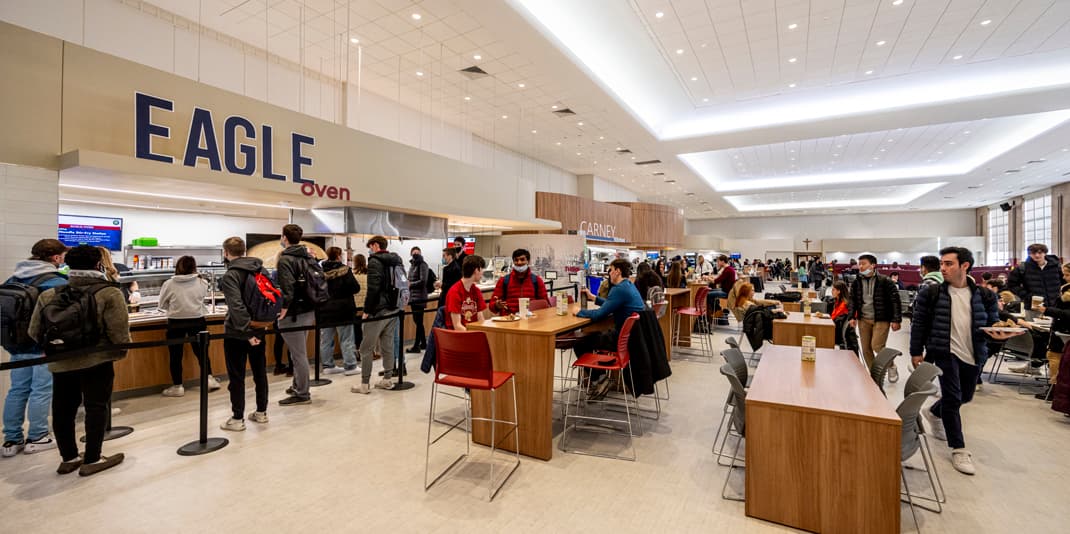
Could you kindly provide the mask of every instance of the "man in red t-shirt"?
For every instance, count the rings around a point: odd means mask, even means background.
[[[462,279],[450,288],[445,301],[445,316],[446,328],[461,331],[466,331],[466,324],[483,320],[484,312],[487,308],[480,289],[476,284],[481,278],[486,265],[482,257],[475,255],[467,255],[464,260],[462,266]]]

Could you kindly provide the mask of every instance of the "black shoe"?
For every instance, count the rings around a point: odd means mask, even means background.
[[[279,365],[278,364],[274,366],[273,373],[274,376],[280,376],[286,374],[287,370],[287,366]]]
[[[57,473],[61,475],[68,474],[78,470],[82,466],[83,462],[83,457],[80,453],[79,456],[72,460],[68,461],[63,461],[57,469]]]
[[[310,397],[301,397],[294,395],[288,397],[279,401],[279,405],[282,406],[309,404],[311,403]]]
[[[407,353],[416,354],[422,351],[421,350],[418,346],[414,346],[406,350]]]
[[[286,394],[292,396],[294,395],[294,388],[292,387],[288,387],[285,391]]]

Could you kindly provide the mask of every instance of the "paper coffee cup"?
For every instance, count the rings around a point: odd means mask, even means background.
[[[1044,297],[1040,296],[1032,296],[1032,309],[1035,309],[1041,306],[1043,306],[1044,302]]]
[[[519,298],[518,301],[519,313],[521,318],[523,319],[527,318],[528,311],[530,299],[528,298]]]

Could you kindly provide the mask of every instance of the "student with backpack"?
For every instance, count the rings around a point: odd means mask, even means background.
[[[320,351],[324,373],[329,374],[343,373],[347,376],[358,374],[356,351],[356,344],[354,338],[354,321],[357,309],[353,296],[360,292],[361,288],[351,269],[339,260],[344,259],[342,249],[338,247],[330,247],[327,251],[328,258],[323,264],[330,297],[328,301],[316,311],[316,319],[320,332]],[[344,367],[336,366],[334,361],[335,339],[336,331],[343,359]]]
[[[510,273],[499,279],[491,299],[491,309],[501,315],[519,312],[519,298],[527,298],[534,300],[549,300],[543,280],[530,270],[530,252],[525,249],[515,249],[512,254],[513,265]]]
[[[426,334],[423,319],[428,296],[434,283],[434,274],[424,260],[421,249],[413,246],[410,252],[411,256],[408,277],[411,301],[409,305],[415,326],[415,332],[414,345],[406,352],[413,353],[419,353],[426,348]]]
[[[223,243],[223,251],[227,269],[219,282],[227,307],[223,328],[227,337],[222,341],[229,382],[228,386],[233,416],[222,424],[221,429],[231,431],[245,431],[245,379],[247,362],[252,374],[255,387],[256,411],[250,414],[250,420],[259,423],[267,423],[268,385],[264,336],[266,327],[270,326],[281,308],[282,296],[267,277],[259,258],[246,257],[246,243],[240,237],[229,237]]]
[[[300,242],[303,235],[303,229],[294,223],[283,226],[281,241],[283,249],[278,261],[278,279],[283,301],[278,323],[282,329],[311,326],[315,325],[315,309],[329,300],[329,293],[323,268]],[[281,406],[310,404],[309,375],[310,369],[307,352],[307,330],[281,333],[290,352],[290,358],[294,376],[291,388],[287,389],[288,397],[280,401]]]
[[[353,386],[351,392],[370,395],[370,382],[373,360],[373,352],[377,344],[381,347],[384,372],[383,378],[376,384],[376,388],[389,389],[394,386],[393,380],[395,352],[395,340],[398,322],[396,318],[367,321],[397,314],[399,310],[408,304],[409,292],[407,276],[400,256],[387,250],[387,240],[381,236],[374,236],[367,243],[369,254],[366,296],[362,316],[364,323],[364,336],[359,350],[362,367],[362,383],[358,386]]]
[[[16,263],[13,276],[0,287],[0,333],[3,347],[11,354],[11,362],[43,357],[43,349],[29,334],[29,324],[40,292],[67,284],[67,277],[57,270],[63,264],[67,246],[55,239],[43,239],[32,245],[31,258]],[[57,445],[49,434],[48,415],[52,401],[53,378],[45,365],[11,369],[11,386],[6,397],[3,410],[3,432],[4,440],[0,455],[11,458],[21,451],[30,454],[53,448]],[[29,427],[24,435],[23,424],[28,418]]]
[[[29,326],[30,335],[44,347],[46,354],[53,355],[68,351],[130,342],[129,319],[125,300],[117,284],[108,280],[103,270],[101,251],[90,245],[81,245],[68,250],[65,259],[70,268],[68,284],[45,291],[39,295]],[[88,476],[118,465],[124,458],[122,452],[105,457],[100,454],[110,414],[109,402],[114,380],[113,361],[124,358],[126,350],[109,350],[67,357],[48,364],[53,376],[53,426],[62,461],[57,471],[60,475],[78,471],[81,476]],[[78,409],[83,404],[85,409],[85,454],[80,457],[76,438],[75,421]]]

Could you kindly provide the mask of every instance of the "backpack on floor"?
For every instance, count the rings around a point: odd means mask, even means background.
[[[97,345],[101,338],[101,332],[98,326],[98,313],[95,295],[98,291],[110,287],[118,287],[115,283],[102,282],[88,286],[78,286],[66,285],[55,289],[55,296],[47,305],[43,306],[40,313],[41,329],[43,333],[41,341],[47,353],[73,350]]]
[[[11,354],[20,354],[34,351],[38,344],[29,335],[29,325],[40,291],[39,286],[47,280],[60,276],[56,273],[46,273],[36,277],[26,284],[12,280],[0,286],[0,345]]]
[[[278,316],[281,309],[282,299],[281,292],[267,275],[261,270],[248,276],[242,288],[242,301],[249,313],[251,322],[256,326],[263,326],[271,324]]]

